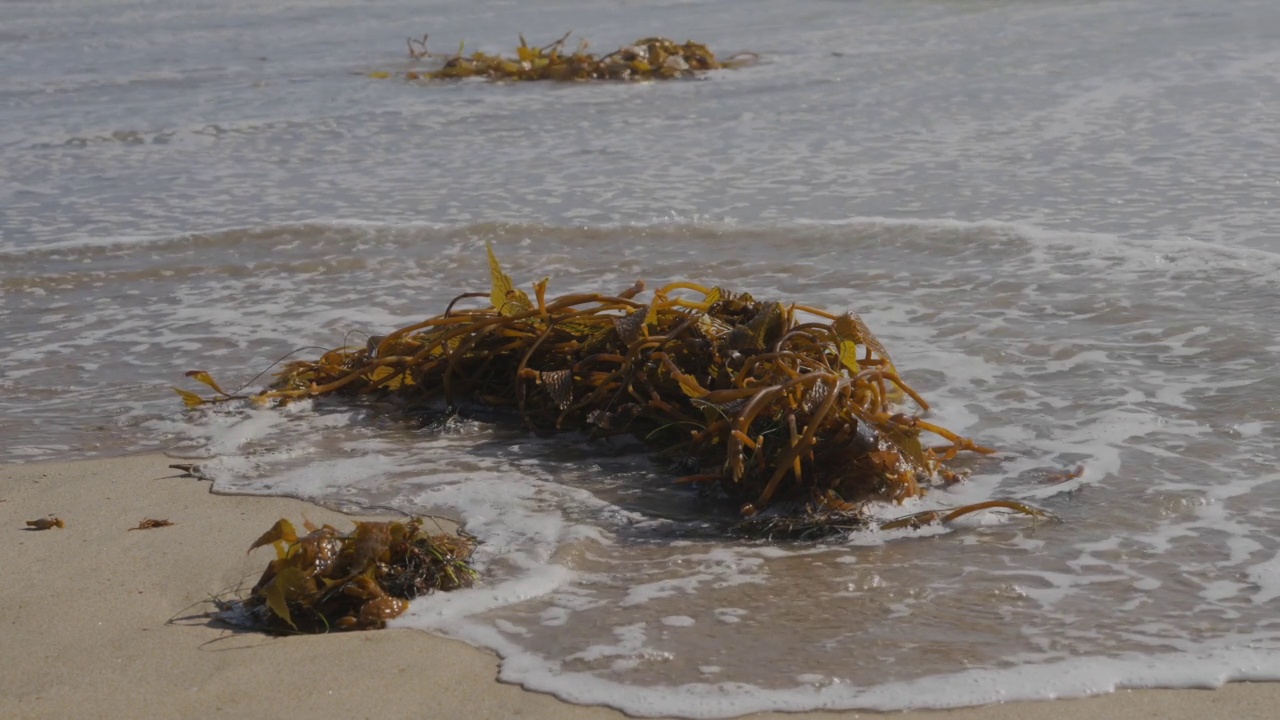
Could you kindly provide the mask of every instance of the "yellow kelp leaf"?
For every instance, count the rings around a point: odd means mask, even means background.
[[[700,385],[696,378],[682,372],[678,366],[677,367],[670,357],[665,356],[661,359],[663,365],[674,379],[676,379],[681,389],[686,396],[695,399],[700,399],[709,394],[709,391]]]
[[[186,376],[204,384],[210,387],[219,394],[225,396],[229,396],[229,393],[225,392],[213,379],[206,371],[198,370],[185,372]]]
[[[266,604],[271,611],[291,626],[296,628],[291,618],[291,614],[288,608],[288,602],[291,598],[295,598],[306,589],[306,576],[301,569],[294,567],[287,567],[280,570],[264,590]]]
[[[507,293],[506,300],[506,304],[501,307],[500,314],[505,315],[514,315],[526,312],[533,309],[533,305],[527,294],[519,290],[513,289]]]
[[[391,390],[399,389],[404,383],[405,377],[401,370],[386,365],[375,368],[369,375],[369,381],[376,384],[382,382],[381,386]],[[399,375],[393,379],[385,380],[394,375]]]
[[[855,375],[861,370],[857,359],[858,353],[858,348],[857,343],[852,340],[846,339],[841,339],[839,343],[839,349],[841,365],[848,369],[851,375]]]
[[[195,408],[205,403],[205,400],[196,394],[173,386],[173,390],[182,397],[184,404],[187,408]]]
[[[859,315],[851,312],[847,312],[837,318],[832,324],[832,328],[836,335],[842,338],[853,340],[866,346],[879,357],[891,363],[891,359],[887,350],[874,335]]]
[[[547,287],[549,282],[549,278],[544,278],[534,284],[535,294],[537,301],[537,306],[540,312],[545,316],[547,312],[546,308],[545,297]]]
[[[436,72],[436,77],[453,78],[460,78],[471,77],[477,74],[477,69],[475,65],[468,62],[455,59],[450,61],[442,68]]]
[[[383,71],[375,71],[367,74],[368,77],[375,79],[387,79],[391,77],[391,73]]]
[[[709,392],[699,384],[695,378],[683,373],[676,377],[680,385],[682,391],[689,397],[695,399],[701,398]]]
[[[490,243],[486,243],[492,284],[490,298],[493,307],[502,315],[509,316],[530,310],[532,306],[527,294],[515,288],[510,278],[502,270]]]
[[[658,321],[658,311],[659,303],[655,301],[649,304],[645,316],[644,325],[647,327],[653,327],[657,325]]]
[[[293,526],[287,519],[281,518],[266,532],[257,539],[251,546],[248,552],[262,546],[282,540],[289,543],[296,543],[298,539],[296,532]]]
[[[912,464],[914,470],[927,470],[929,465],[924,453],[924,449],[920,440],[919,433],[908,428],[899,427],[887,430],[881,429],[882,435],[895,445],[901,455],[905,456]]]

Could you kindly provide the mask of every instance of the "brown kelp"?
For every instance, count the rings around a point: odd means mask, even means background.
[[[167,519],[157,519],[148,517],[140,521],[136,527],[128,528],[129,531],[140,530],[145,530],[172,526],[177,524]]]
[[[55,516],[44,517],[33,520],[25,521],[26,529],[36,531],[48,530],[54,528],[61,529],[65,527],[65,522],[61,519]]]
[[[354,530],[345,534],[328,525],[318,527],[306,522],[307,535],[299,536],[288,519],[281,519],[251,545],[250,550],[270,544],[277,554],[245,600],[224,605],[220,618],[235,624],[277,633],[346,631],[382,628],[388,620],[404,613],[410,599],[438,590],[446,591],[471,586],[476,574],[468,562],[476,543],[466,534],[424,533],[422,518],[382,522],[356,522]]]
[[[375,72],[369,74],[376,78],[401,77],[410,80],[443,80],[475,77],[514,82],[545,80],[568,82],[660,80],[693,77],[706,71],[744,66],[756,60],[753,54],[741,53],[721,61],[703,44],[687,41],[683,45],[662,37],[644,38],[602,56],[588,52],[588,42],[581,40],[573,51],[565,48],[569,37],[568,33],[546,46],[529,46],[522,35],[514,56],[494,55],[477,51],[465,55],[463,44],[452,54],[431,53],[427,48],[428,37],[407,40],[411,59],[439,62],[439,66],[430,70],[411,70],[403,73]]]
[[[410,406],[477,404],[509,410],[533,432],[579,431],[595,438],[626,434],[638,438],[687,472],[675,482],[698,485],[731,499],[747,519],[769,508],[768,518],[786,514],[791,520],[757,519],[742,528],[762,536],[813,536],[818,529],[867,525],[866,506],[873,501],[898,501],[922,495],[930,484],[955,482],[960,476],[946,465],[960,453],[994,452],[921,417],[929,406],[900,376],[887,350],[855,312],[835,314],[800,304],[755,299],[749,294],[687,282],[667,283],[642,301],[643,281],[618,293],[576,292],[548,299],[546,278],[532,285],[532,296],[515,287],[489,248],[490,291],[459,294],[441,313],[354,347],[334,348],[314,360],[286,364],[273,386],[251,397],[254,401],[282,403],[322,396],[340,396],[352,400],[393,398]],[[244,397],[224,392],[205,372],[187,373],[219,393],[210,399],[179,390],[189,406]],[[1038,517],[1044,513],[1014,501],[997,501],[1000,507]],[[930,518],[946,522],[964,513],[958,510]]]

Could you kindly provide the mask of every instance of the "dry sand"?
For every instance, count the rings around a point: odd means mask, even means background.
[[[246,555],[245,548],[280,516],[341,524],[342,515],[296,500],[212,495],[207,484],[169,469],[170,458],[152,455],[85,462],[0,466],[0,533],[5,537],[0,588],[0,718],[203,718],[208,717],[342,719],[623,718],[608,708],[571,706],[546,695],[495,682],[497,659],[489,653],[421,632],[402,630],[281,638],[233,632],[209,624],[210,598],[256,579],[271,551]],[[1091,699],[1009,704],[959,710],[893,714],[899,720],[975,720],[1123,718],[1271,718],[1280,716],[1280,684],[1239,683],[1216,690],[1133,690]],[[29,532],[23,522],[53,513],[64,520],[66,528]],[[809,719],[883,716],[851,712],[752,716]],[[127,531],[146,517],[170,519],[176,525],[142,531]]]

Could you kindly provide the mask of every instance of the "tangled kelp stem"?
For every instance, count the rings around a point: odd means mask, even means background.
[[[654,290],[650,299],[642,302],[643,281],[616,294],[581,292],[548,299],[546,278],[534,284],[532,296],[515,287],[489,248],[490,292],[460,294],[441,314],[368,341],[365,346],[333,348],[315,360],[287,363],[271,388],[250,397],[253,401],[285,404],[299,399],[330,395],[352,399],[395,398],[411,408],[442,402],[451,406],[472,403],[509,410],[534,432],[581,431],[593,437],[632,434],[678,465],[696,471],[677,480],[713,490],[733,500],[747,519],[770,507],[801,507],[809,517],[829,516],[849,524],[872,501],[900,501],[924,494],[930,484],[955,482],[960,476],[946,465],[962,452],[989,454],[990,450],[908,411],[908,399],[923,413],[929,404],[901,378],[887,350],[856,313],[835,314],[799,304],[756,300],[751,295],[689,282],[672,283]],[[245,397],[224,392],[205,372],[187,373],[219,394],[211,399],[178,390],[190,406]],[[1009,501],[995,501],[1002,507],[1034,516],[1043,512]],[[931,517],[943,523],[979,505]],[[487,298],[488,307],[464,307],[474,298]]]

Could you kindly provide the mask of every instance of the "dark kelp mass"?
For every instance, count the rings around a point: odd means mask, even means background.
[[[522,35],[514,56],[493,55],[477,51],[466,55],[461,44],[456,53],[444,55],[427,51],[427,37],[408,41],[410,58],[440,64],[431,70],[412,70],[400,73],[380,72],[369,73],[374,78],[400,77],[410,80],[443,80],[476,77],[512,82],[545,80],[582,82],[603,80],[624,81],[659,80],[693,77],[706,71],[744,66],[755,61],[755,55],[742,52],[722,62],[705,45],[689,41],[679,44],[670,39],[657,37],[645,38],[602,56],[588,52],[588,42],[582,40],[572,52],[564,47],[570,35],[566,34],[547,46],[530,47]]]
[[[476,574],[467,562],[476,544],[468,535],[424,533],[420,517],[405,521],[356,522],[354,530],[344,535],[331,526],[316,527],[306,522],[307,535],[298,536],[292,524],[283,518],[253,543],[250,550],[270,544],[277,552],[246,600],[225,605],[220,617],[228,622],[261,630],[282,633],[377,629],[406,610],[410,599],[435,591],[470,587]]]
[[[868,525],[867,504],[920,496],[931,484],[955,482],[959,475],[945,465],[961,452],[988,453],[992,451],[905,410],[907,398],[923,413],[929,406],[899,375],[888,352],[856,313],[834,314],[795,303],[758,300],[747,294],[685,282],[667,284],[642,301],[643,281],[617,294],[582,292],[547,298],[547,279],[534,283],[532,296],[516,288],[489,249],[491,291],[462,293],[440,314],[368,341],[363,347],[334,348],[315,360],[286,364],[273,386],[250,399],[282,404],[305,398],[336,395],[350,400],[395,398],[407,407],[481,405],[508,410],[535,434],[577,430],[592,438],[632,435],[688,473],[675,482],[694,484],[730,499],[746,519],[739,530],[760,537],[811,537]],[[953,511],[928,513],[892,522],[891,526],[950,521],[971,510],[999,507],[1039,517],[1043,512],[1016,502],[999,500]],[[248,397],[224,392],[205,372],[187,374],[213,388],[218,395],[207,399],[179,389],[189,406]],[[485,307],[463,307],[483,298]]]

